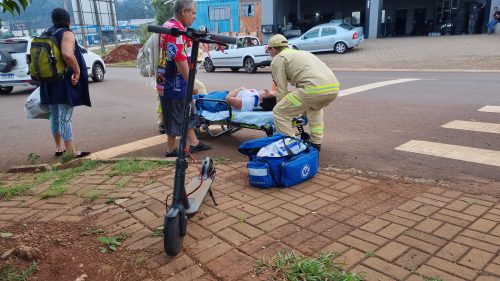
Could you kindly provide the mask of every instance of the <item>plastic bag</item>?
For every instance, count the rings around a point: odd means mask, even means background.
[[[40,95],[40,88],[36,88],[28,97],[24,106],[25,114],[26,112],[26,117],[29,119],[49,119],[50,117],[50,111],[48,105],[43,104],[39,103],[41,102]]]
[[[289,154],[294,155],[298,154],[303,151],[307,149],[307,146],[301,141],[294,138],[286,138],[279,140],[269,144],[261,148],[257,154],[258,157],[279,157],[288,156]]]

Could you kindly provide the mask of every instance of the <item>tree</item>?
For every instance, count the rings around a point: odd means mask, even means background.
[[[30,2],[30,0],[3,0],[0,4],[3,10],[3,12],[10,12],[8,13],[14,14],[16,11],[19,15],[21,12],[21,7],[23,11],[24,10],[29,6]]]
[[[117,20],[124,20],[137,19],[150,18],[154,16],[154,11],[151,5],[151,0],[117,0],[115,3],[117,18]]]
[[[156,11],[155,18],[156,23],[161,25],[162,24],[168,19],[172,17],[174,13],[173,8],[173,4],[171,3],[164,3],[167,1],[163,0],[152,0],[151,3]]]

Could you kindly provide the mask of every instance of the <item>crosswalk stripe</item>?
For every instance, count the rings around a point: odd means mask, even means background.
[[[343,90],[340,91],[339,96],[345,96],[365,91],[381,87],[402,83],[416,81],[421,79],[411,78],[403,78],[405,79],[400,79],[384,81],[380,82],[372,83]]]
[[[489,106],[485,106],[478,110],[479,111],[483,112],[500,113],[500,106],[493,106],[487,105]]]
[[[136,141],[118,146],[114,147],[104,150],[92,153],[89,157],[93,160],[106,160],[121,155],[147,148],[162,144],[166,144],[167,139],[166,135],[159,135],[152,137]]]
[[[500,151],[496,151],[476,148],[454,145],[439,143],[416,140],[412,140],[395,148],[396,150],[415,153],[446,158],[493,166],[500,167]]]
[[[490,123],[478,122],[468,121],[454,120],[442,126],[444,128],[463,130],[473,131],[478,132],[482,132],[500,134],[500,124]]]

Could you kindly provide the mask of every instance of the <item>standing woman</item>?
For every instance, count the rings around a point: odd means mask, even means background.
[[[73,142],[72,121],[73,107],[82,105],[91,106],[88,87],[88,75],[86,65],[82,54],[82,50],[76,42],[74,34],[70,29],[70,18],[69,14],[65,9],[59,8],[55,8],[52,12],[52,18],[53,26],[47,30],[55,35],[56,39],[59,44],[63,58],[67,67],[64,79],[56,82],[41,82],[40,87],[41,104],[49,104],[51,128],[56,147],[55,156],[61,156],[64,151],[72,152],[75,157],[84,157],[91,153],[77,150]]]

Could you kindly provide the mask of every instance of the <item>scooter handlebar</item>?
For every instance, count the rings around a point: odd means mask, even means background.
[[[235,37],[220,35],[213,34],[209,34],[209,39],[211,40],[225,44],[236,44],[237,40],[237,38]]]
[[[162,26],[156,25],[148,25],[147,28],[148,32],[163,34],[171,34],[175,36],[179,35],[179,29],[175,28],[167,28]]]
[[[207,34],[204,32],[196,31],[193,29],[189,29],[186,31],[182,31],[176,28],[167,28],[162,26],[156,25],[148,25],[147,28],[148,32],[163,34],[170,34],[174,36],[185,35],[191,38],[197,38],[201,42],[208,43],[231,44],[236,44],[237,38],[229,36],[220,35],[212,34]]]

